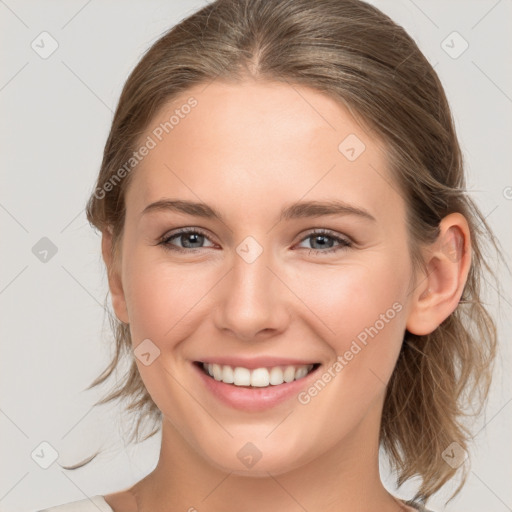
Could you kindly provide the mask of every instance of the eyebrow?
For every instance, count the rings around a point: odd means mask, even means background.
[[[280,215],[279,221],[301,218],[305,218],[335,215],[355,215],[370,220],[377,221],[367,210],[353,206],[338,200],[330,200],[328,201],[306,201],[294,203],[283,208]],[[209,219],[216,219],[224,223],[223,217],[218,210],[204,203],[196,202],[185,200],[161,199],[146,206],[142,212],[141,216],[147,213],[157,211],[171,211]]]

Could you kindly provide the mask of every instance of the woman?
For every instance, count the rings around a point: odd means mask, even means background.
[[[462,158],[444,91],[436,73],[405,31],[377,9],[359,0],[216,0],[177,25],[151,47],[127,80],[113,121],[97,183],[87,207],[88,220],[102,233],[102,248],[116,320],[117,355],[93,387],[109,378],[124,352],[133,351],[130,375],[102,402],[128,397],[141,422],[152,418],[162,428],[162,444],[158,466],[130,489],[47,510],[58,511],[243,510],[374,511],[425,510],[426,500],[464,468],[469,434],[457,418],[476,393],[487,394],[495,348],[495,326],[480,298],[479,279],[485,266],[481,253],[482,235],[493,237],[477,207],[465,193]],[[402,483],[417,475],[422,481],[412,501],[399,500],[384,487],[379,476],[379,446],[385,449]]]

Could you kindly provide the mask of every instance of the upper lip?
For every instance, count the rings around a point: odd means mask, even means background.
[[[318,364],[317,361],[295,359],[291,358],[274,357],[264,356],[248,358],[229,356],[224,357],[208,357],[197,361],[201,363],[211,364],[228,365],[234,367],[243,367],[249,369],[253,369],[266,367],[285,366],[300,366],[305,365]]]

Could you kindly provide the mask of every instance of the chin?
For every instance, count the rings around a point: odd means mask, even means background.
[[[226,457],[226,452],[230,448],[225,446],[225,450],[222,455],[216,454],[205,454],[205,458],[218,469],[224,472],[246,477],[268,478],[269,474],[276,475],[287,473],[302,466],[315,457],[314,453],[308,458],[303,454],[299,455],[295,449],[295,453],[283,453],[283,450],[269,449],[265,455],[265,450],[259,451],[252,444],[248,443],[242,445],[241,450],[239,447],[233,448],[233,452],[236,452],[235,457]]]

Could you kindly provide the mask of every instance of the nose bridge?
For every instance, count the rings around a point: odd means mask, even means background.
[[[272,261],[271,252],[268,247],[264,248],[253,236],[247,236],[236,248],[236,256],[234,257],[233,272],[234,288],[243,292],[243,300],[251,299],[249,300],[259,299],[261,294],[265,295],[271,286],[269,282],[271,280],[272,274],[268,267],[272,265]]]
[[[272,270],[273,264],[272,250],[263,246],[254,236],[248,236],[235,248],[236,252],[233,258],[233,267],[227,279],[223,296],[222,312],[219,327],[229,329],[238,337],[248,339],[254,339],[261,330],[278,330],[282,328],[285,317],[284,313],[286,309],[280,301],[280,294],[276,287],[280,286]]]

